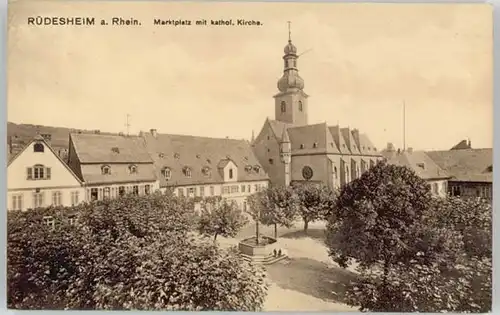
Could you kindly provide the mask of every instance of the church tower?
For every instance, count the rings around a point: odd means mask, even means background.
[[[274,96],[275,100],[275,120],[299,126],[308,124],[307,115],[307,101],[308,95],[303,91],[304,87],[304,80],[298,75],[297,61],[299,56],[297,54],[297,48],[292,44],[290,28],[290,21],[289,24],[289,38],[288,43],[284,49],[284,54],[283,58],[284,62],[284,71],[283,75],[279,80],[277,85],[279,93]]]

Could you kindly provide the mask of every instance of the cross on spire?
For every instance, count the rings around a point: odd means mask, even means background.
[[[130,126],[131,126],[129,120],[130,116],[131,115],[127,114],[126,119],[126,123],[125,125],[127,129],[127,136],[129,136]]]
[[[291,41],[291,21],[287,21],[288,25],[289,39],[290,43]]]

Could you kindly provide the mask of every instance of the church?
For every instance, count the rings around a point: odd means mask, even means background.
[[[274,120],[267,118],[260,132],[256,138],[252,137],[252,145],[255,155],[268,175],[272,185],[282,185],[287,186],[291,184],[308,182],[326,185],[331,188],[336,189],[361,176],[361,174],[383,159],[382,155],[371,142],[366,134],[360,133],[359,129],[342,128],[338,125],[330,126],[325,123],[308,124],[308,96],[304,90],[304,81],[298,73],[298,56],[296,47],[289,36],[288,44],[284,47],[284,72],[277,84],[279,92],[274,96],[275,104],[275,116]]]

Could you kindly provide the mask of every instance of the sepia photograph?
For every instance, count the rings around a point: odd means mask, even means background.
[[[6,296],[8,310],[27,310],[380,312],[485,313],[492,311],[493,94],[493,6],[486,4],[463,4],[200,2],[10,0],[8,5],[7,84],[7,113]]]

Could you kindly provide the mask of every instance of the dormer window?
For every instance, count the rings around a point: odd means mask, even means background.
[[[300,144],[300,149],[304,149],[304,144]]]
[[[105,165],[101,167],[101,171],[102,175],[110,175],[111,173],[111,169],[109,165]]]
[[[253,170],[257,173],[259,173],[260,169],[260,166],[256,165],[254,167],[253,165]]]
[[[417,163],[417,166],[423,169],[425,169],[425,163]]]
[[[166,167],[162,169],[162,174],[166,180],[169,180],[171,177],[171,169],[167,167]]]
[[[166,157],[165,156],[164,153],[159,153],[159,157],[162,158]]]
[[[192,172],[190,168],[188,167],[184,167],[183,170],[184,175],[189,178],[192,176]]]
[[[44,151],[44,147],[43,143],[39,142],[38,142],[34,144],[34,152],[38,152],[43,153]]]
[[[486,172],[493,172],[493,166],[491,165],[486,168]]]
[[[202,168],[202,171],[203,175],[207,176],[207,177],[211,175],[211,169],[208,167],[206,166]]]
[[[282,113],[286,112],[286,103],[287,102],[283,101],[281,103],[281,111]]]
[[[180,158],[180,154],[179,153],[175,153],[174,156],[175,159],[179,159]]]
[[[233,179],[233,169],[229,169],[229,179]]]
[[[198,154],[196,156],[196,158],[200,159],[198,158],[202,157]]]
[[[119,154],[120,152],[118,147],[113,147],[112,150],[113,153]]]
[[[136,174],[137,172],[137,166],[135,165],[130,165],[129,168],[130,174]]]
[[[251,172],[252,170],[252,166],[251,165],[247,165],[246,167],[245,165],[245,171],[247,172]]]
[[[246,155],[244,158],[245,161],[248,161],[248,157]]]
[[[316,142],[314,143],[313,144],[313,148],[317,148],[318,144]]]

